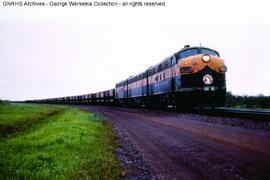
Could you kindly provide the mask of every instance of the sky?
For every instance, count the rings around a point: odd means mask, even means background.
[[[240,0],[236,1],[230,0],[191,0],[187,1],[173,0],[167,0],[165,7],[38,7],[4,6],[2,0],[0,6],[0,99],[16,100],[37,99],[85,94],[114,88],[116,83],[141,72],[183,48],[187,44],[194,46],[200,45],[218,50],[228,68],[227,77],[227,89],[236,95],[270,95],[270,14],[267,1],[259,0]],[[43,2],[51,2],[48,0],[43,0]]]

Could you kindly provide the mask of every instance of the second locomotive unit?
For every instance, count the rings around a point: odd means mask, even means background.
[[[116,84],[115,93],[115,99],[116,103],[124,105],[139,105],[152,107],[159,106],[191,107],[211,107],[224,106],[226,90],[226,85],[225,74],[227,68],[217,51],[204,47],[193,47],[185,46],[182,50],[166,58],[161,62],[154,66],[152,66],[143,72],[135,76],[129,78]]]

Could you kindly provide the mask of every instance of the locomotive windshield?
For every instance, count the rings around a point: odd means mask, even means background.
[[[197,48],[195,49],[196,48],[192,49],[189,49],[181,52],[180,54],[180,58],[184,58],[198,54],[199,54],[199,52]]]
[[[179,51],[181,52],[176,54],[178,60],[179,59],[180,59],[195,55],[200,54],[210,54],[208,55],[219,57],[219,53],[213,50],[206,48],[189,48],[191,49],[187,49],[183,51]]]
[[[202,54],[208,54],[214,56],[219,57],[219,54],[215,51],[208,49],[202,48],[201,51]]]

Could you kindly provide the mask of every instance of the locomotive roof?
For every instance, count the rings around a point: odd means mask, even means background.
[[[180,50],[174,54],[176,54],[186,50],[193,49],[197,49],[195,48],[199,49],[203,49],[201,48],[206,49],[208,49],[214,51],[218,53],[219,52],[214,49],[201,46],[193,46],[191,47],[185,47]]]

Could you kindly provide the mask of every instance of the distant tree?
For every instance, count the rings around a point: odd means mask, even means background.
[[[0,107],[1,105],[5,105],[9,104],[9,101],[5,100],[1,100],[0,98]]]
[[[226,106],[229,107],[234,107],[251,108],[270,108],[270,96],[265,96],[261,94],[259,94],[255,96],[251,96],[245,95],[241,96],[237,95],[233,95],[229,90],[226,95]]]

